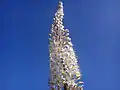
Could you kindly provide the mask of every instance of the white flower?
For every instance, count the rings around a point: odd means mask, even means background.
[[[76,80],[79,79],[80,79],[81,75],[77,61],[77,59],[75,53],[75,52],[72,46],[73,46],[72,41],[71,43],[71,38],[69,36],[69,31],[68,29],[64,29],[63,20],[64,13],[63,12],[63,6],[62,2],[59,2],[58,9],[56,13],[55,12],[54,23],[52,25],[51,34],[49,34],[50,37],[49,41],[50,39],[50,44],[49,48],[50,54],[50,64],[51,78],[51,82],[54,82],[54,85],[61,85],[62,88],[66,82],[69,85],[75,86],[77,85]],[[76,77],[78,78],[75,78]]]

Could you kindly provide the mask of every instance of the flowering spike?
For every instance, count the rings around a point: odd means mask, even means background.
[[[81,80],[81,75],[78,64],[74,49],[73,50],[73,45],[71,41],[71,38],[69,36],[69,30],[64,28],[63,21],[63,15],[64,17],[63,8],[63,3],[60,1],[59,0],[58,8],[55,14],[54,21],[52,25],[51,33],[48,35],[50,36],[49,40],[50,46],[49,44],[50,60],[50,74],[51,72],[50,81],[50,86],[56,90],[56,88],[61,88],[61,89],[67,86],[67,87],[71,88],[75,88],[78,87],[82,88],[83,84],[82,86],[83,82]]]

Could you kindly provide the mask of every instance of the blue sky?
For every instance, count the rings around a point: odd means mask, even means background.
[[[58,3],[58,0],[1,0],[0,3],[0,90],[49,90],[48,84],[49,70],[48,42],[48,34],[50,31],[51,25],[53,21],[53,17],[56,10],[56,7]],[[84,90],[120,90],[120,49],[120,0],[63,0],[64,4],[64,9],[65,15],[64,20],[65,28],[68,28],[70,30],[70,34],[76,53],[79,58],[79,62],[83,76],[83,80],[85,83]]]

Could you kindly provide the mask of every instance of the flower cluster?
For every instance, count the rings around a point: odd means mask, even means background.
[[[74,49],[73,50],[73,45],[71,41],[71,38],[69,36],[69,31],[68,29],[64,29],[63,20],[64,15],[63,10],[63,3],[61,2],[59,2],[58,9],[56,13],[55,12],[54,23],[52,25],[51,33],[49,34],[50,38],[49,37],[50,46],[49,44],[50,60],[50,70],[51,74],[50,81],[52,85],[57,85],[61,87],[63,87],[63,86],[65,83],[70,86],[78,86],[82,87],[83,82],[81,80],[81,75],[78,64]]]

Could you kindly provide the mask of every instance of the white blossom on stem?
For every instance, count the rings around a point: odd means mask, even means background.
[[[79,69],[78,62],[76,57],[75,52],[73,48],[73,43],[72,45],[71,38],[69,36],[69,30],[64,28],[63,21],[64,14],[63,9],[63,4],[60,0],[59,3],[57,11],[55,14],[54,21],[52,25],[51,33],[49,34],[50,36],[49,40],[50,46],[49,44],[49,49],[50,55],[49,53],[50,59],[50,85],[51,83],[54,87],[56,86],[63,87],[65,83],[70,86],[78,86],[82,87],[83,82],[81,80],[81,74]]]

